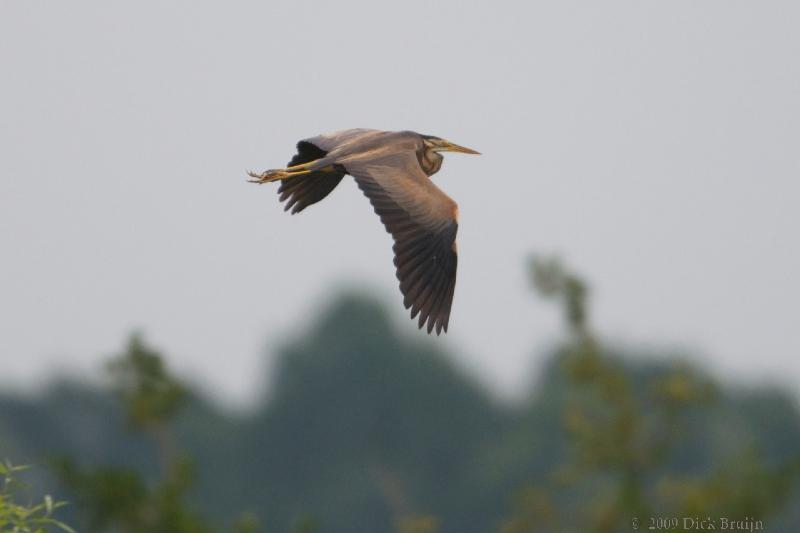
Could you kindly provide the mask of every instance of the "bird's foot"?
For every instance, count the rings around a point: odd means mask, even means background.
[[[259,174],[251,171],[247,173],[252,179],[247,180],[252,183],[262,184],[280,180],[290,177],[292,173],[284,169],[271,169],[263,172]]]

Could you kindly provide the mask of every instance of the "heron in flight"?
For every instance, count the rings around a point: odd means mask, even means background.
[[[296,154],[285,169],[268,170],[260,174],[249,172],[251,182],[260,184],[281,181],[278,193],[287,210],[294,214],[323,199],[335,188],[346,174],[353,176],[358,186],[369,199],[376,213],[394,240],[394,262],[406,310],[410,308],[412,320],[419,314],[419,329],[427,325],[427,333],[447,331],[456,280],[457,260],[456,236],[458,225],[458,205],[428,179],[441,168],[443,160],[442,152],[479,153],[437,137],[409,131],[392,132],[367,129],[350,129],[298,141]]]

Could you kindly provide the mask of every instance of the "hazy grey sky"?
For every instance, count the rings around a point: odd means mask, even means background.
[[[487,380],[508,390],[524,382],[560,328],[558,313],[530,294],[523,265],[530,252],[557,252],[594,283],[596,325],[613,339],[695,348],[706,364],[739,378],[800,379],[800,238],[800,4],[796,2],[694,1],[558,2],[207,2],[3,2],[0,6],[0,325],[1,385],[23,386],[60,369],[93,374],[133,328],[142,328],[180,370],[196,377],[218,395],[242,400],[260,384],[264,348],[303,332],[319,302],[344,283],[375,288],[394,306],[399,325],[410,335],[422,336],[403,312],[393,270],[390,239],[350,178],[323,203],[291,218],[282,211],[272,186],[247,185],[243,171],[283,165],[300,138],[347,127],[409,129],[439,135],[484,152],[482,157],[450,155],[434,181],[461,204],[459,276],[449,335],[434,341],[462,348],[463,359]]]

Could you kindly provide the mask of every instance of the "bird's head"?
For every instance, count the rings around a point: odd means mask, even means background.
[[[480,155],[480,153],[474,150],[456,144],[444,139],[438,137],[423,135],[423,139],[426,149],[436,152],[458,152],[462,153]]]

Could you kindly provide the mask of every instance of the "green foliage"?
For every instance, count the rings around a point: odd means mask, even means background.
[[[61,480],[76,496],[80,508],[87,518],[86,530],[92,532],[138,533],[145,531],[152,533],[201,533],[215,531],[208,522],[187,504],[188,493],[194,481],[192,460],[183,452],[178,453],[172,425],[187,397],[186,389],[165,368],[161,355],[147,346],[138,335],[133,335],[124,351],[109,364],[116,396],[121,399],[128,420],[133,428],[150,436],[156,445],[161,473],[159,479],[149,483],[135,469],[114,467],[83,468],[68,458],[55,462],[55,468]],[[251,515],[244,515],[234,526],[235,533],[256,533],[259,527],[257,519]]]
[[[140,335],[134,334],[130,338],[125,352],[110,362],[109,368],[115,383],[115,389],[122,400],[129,420],[136,427],[145,430],[158,431],[172,419],[186,399],[186,389],[166,371],[161,354],[145,345]]]
[[[607,353],[591,330],[587,317],[588,288],[585,284],[555,259],[535,259],[532,264],[532,277],[535,286],[544,297],[555,299],[563,305],[570,333],[560,359],[566,386],[562,417],[569,454],[562,463],[554,467],[546,483],[534,484],[523,490],[515,505],[515,511],[502,527],[504,533],[555,531],[587,531],[601,533],[628,530],[633,520],[647,521],[651,516],[712,517],[745,520],[760,520],[780,507],[790,495],[800,472],[795,461],[772,468],[765,466],[756,452],[730,460],[709,473],[680,476],[666,468],[688,434],[687,423],[715,401],[716,391],[711,382],[684,364],[656,376],[638,376],[630,373],[622,363]],[[579,507],[574,504],[579,499],[584,502]]]
[[[403,336],[393,327],[382,305],[360,295],[343,295],[280,349],[264,399],[247,412],[226,413],[175,379],[159,354],[135,336],[111,365],[111,386],[100,389],[72,383],[54,385],[38,398],[0,394],[0,454],[38,463],[56,454],[73,458],[57,462],[59,477],[69,490],[61,496],[41,474],[37,485],[73,503],[58,514],[87,533],[138,531],[222,531],[225,523],[235,532],[353,533],[360,532],[430,533],[541,532],[629,531],[632,512],[661,514],[745,512],[768,519],[770,533],[793,533],[800,522],[800,500],[794,466],[800,447],[800,417],[794,397],[762,386],[748,391],[722,386],[673,354],[628,353],[608,345],[594,333],[588,311],[589,287],[557,262],[547,259],[537,281],[564,310],[568,335],[552,354],[526,400],[503,403],[493,398],[441,348],[441,341]],[[239,509],[254,509],[264,518],[263,526],[254,514],[240,514]]]
[[[189,508],[184,501],[191,481],[190,469],[186,460],[173,467],[171,476],[148,487],[137,471],[112,467],[102,467],[90,469],[81,468],[71,461],[65,460],[56,465],[62,481],[77,497],[76,503],[88,519],[85,530],[99,532],[112,531],[126,533],[146,531],[155,533],[210,532],[205,520]]]
[[[67,503],[60,501],[54,501],[52,497],[48,495],[44,496],[41,503],[22,505],[15,502],[15,495],[24,486],[18,479],[18,474],[28,468],[27,466],[16,466],[7,461],[0,464],[0,476],[2,476],[2,486],[0,490],[0,531],[12,533],[45,533],[57,530],[69,533],[75,533],[72,528],[54,517],[55,512]]]
[[[780,508],[790,495],[800,473],[800,462],[794,461],[776,466],[765,465],[761,456],[752,450],[748,450],[728,460],[709,476],[701,477],[687,477],[665,476],[658,487],[661,494],[668,501],[672,500],[672,506],[683,516],[725,516],[736,520],[761,519]]]

